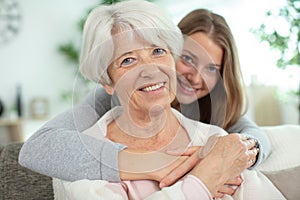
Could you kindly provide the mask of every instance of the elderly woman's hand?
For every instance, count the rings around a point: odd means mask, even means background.
[[[217,196],[220,195],[219,190],[223,187],[225,183],[233,177],[236,177],[242,173],[249,165],[249,161],[250,157],[247,151],[248,149],[246,139],[242,137],[238,134],[232,134],[225,136],[215,136],[209,139],[207,145],[202,150],[199,157],[203,158],[199,164],[189,173],[199,178],[206,186],[213,196]]]
[[[179,150],[169,151],[165,152],[172,155],[176,155],[189,156],[186,160],[167,175],[160,181],[160,188],[164,187],[169,186],[176,182],[191,170],[198,164],[200,160],[199,155],[200,152],[203,147],[198,146],[188,147],[185,151],[183,150]],[[224,194],[231,195],[233,195],[238,187],[239,186],[240,186],[243,180],[240,176],[236,176],[238,177],[228,179],[225,184],[222,186],[220,188],[217,195],[214,197],[219,198],[220,198],[224,196]]]
[[[248,168],[254,165],[256,162],[259,151],[258,145],[258,141],[257,140],[246,136],[241,134],[241,136],[243,139],[247,147],[248,153],[250,157],[249,159],[249,163]],[[230,133],[233,134],[239,134],[237,133]]]

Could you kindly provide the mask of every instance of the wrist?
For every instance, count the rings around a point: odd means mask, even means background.
[[[219,166],[217,166],[217,164],[218,163],[209,161],[210,160],[206,158],[201,161],[189,174],[194,176],[198,178],[207,188],[209,191],[213,196],[217,193],[219,189],[229,178],[228,174],[220,172]],[[209,166],[210,169],[208,170],[206,166]]]
[[[187,156],[175,156],[162,153],[158,152],[142,152],[127,150],[119,152],[119,172],[121,180],[135,180],[146,179],[151,180],[160,181],[179,165],[186,160]]]

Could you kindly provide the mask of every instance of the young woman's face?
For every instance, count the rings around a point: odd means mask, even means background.
[[[188,104],[207,95],[215,86],[220,76],[221,67],[222,65],[223,51],[220,46],[216,45],[206,34],[201,32],[197,32],[185,38],[184,46],[182,55],[176,64],[177,78],[177,98],[179,102],[184,104]]]
[[[127,34],[114,38],[115,49],[114,56],[114,60],[108,69],[109,76],[112,79],[113,85],[109,86],[105,86],[106,90],[110,93],[116,92],[122,106],[130,106],[135,109],[148,111],[155,106],[165,107],[166,106],[170,106],[170,102],[175,98],[176,90],[176,81],[175,62],[172,55],[167,47],[150,44],[137,37],[132,38],[132,34],[127,36]]]

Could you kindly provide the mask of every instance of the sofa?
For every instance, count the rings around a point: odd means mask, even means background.
[[[18,155],[23,143],[13,143],[3,146],[2,144],[0,147],[0,199],[3,200],[50,200],[54,199],[52,184],[52,178],[32,171],[23,167],[18,164]]]
[[[268,158],[259,168],[274,184],[288,200],[300,200],[300,126],[296,125],[281,125],[279,126],[262,127],[262,128],[269,138],[273,149],[271,154]],[[54,195],[52,182],[52,178],[32,171],[23,167],[18,164],[18,158],[19,152],[22,146],[22,143],[12,143],[4,146],[0,144],[0,200],[35,200],[33,199],[42,200],[54,199]]]

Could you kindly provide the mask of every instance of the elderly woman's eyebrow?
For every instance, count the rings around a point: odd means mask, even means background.
[[[156,47],[167,48],[162,45],[152,44],[147,46],[145,45],[144,47],[145,49],[150,48],[158,48]],[[118,59],[122,57],[126,56],[133,53],[133,51],[129,51],[124,53],[120,55],[117,55],[119,56],[115,59]],[[141,47],[140,49],[142,49]]]
[[[126,52],[117,57],[116,59],[118,59],[125,56],[129,55],[133,53],[131,50],[130,52]]]

